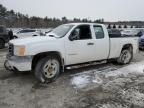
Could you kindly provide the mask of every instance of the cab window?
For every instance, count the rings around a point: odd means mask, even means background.
[[[92,39],[90,26],[88,25],[83,25],[79,26],[73,30],[72,34],[70,35],[73,37],[75,37],[75,40],[81,40]]]

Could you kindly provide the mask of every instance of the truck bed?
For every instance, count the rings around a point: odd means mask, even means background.
[[[120,56],[121,49],[123,48],[123,45],[130,44],[133,46],[133,53],[136,53],[137,52],[138,42],[138,37],[130,36],[132,37],[128,36],[130,37],[121,36],[118,36],[114,37],[110,37],[109,41],[110,39],[110,49],[109,58],[116,58]]]

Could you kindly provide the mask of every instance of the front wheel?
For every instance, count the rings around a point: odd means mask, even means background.
[[[60,64],[59,60],[55,57],[46,57],[44,58],[39,61],[38,62],[35,69],[35,75],[38,80],[43,83],[52,82],[53,81],[59,76],[60,72]]]
[[[131,50],[129,49],[126,49],[122,50],[122,51],[119,58],[117,60],[118,63],[121,64],[126,64],[130,63],[133,57],[133,54]]]

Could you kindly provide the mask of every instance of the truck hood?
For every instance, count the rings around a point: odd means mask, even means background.
[[[56,40],[58,39],[54,37],[44,36],[35,36],[37,37],[32,37],[21,39],[15,39],[10,41],[10,43],[14,44],[15,45],[24,45],[36,43],[43,42],[51,41]]]

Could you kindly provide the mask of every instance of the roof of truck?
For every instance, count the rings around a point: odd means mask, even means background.
[[[86,24],[91,25],[102,25],[104,24],[94,23],[68,23],[66,24],[77,25],[83,25],[81,24],[88,25]]]

